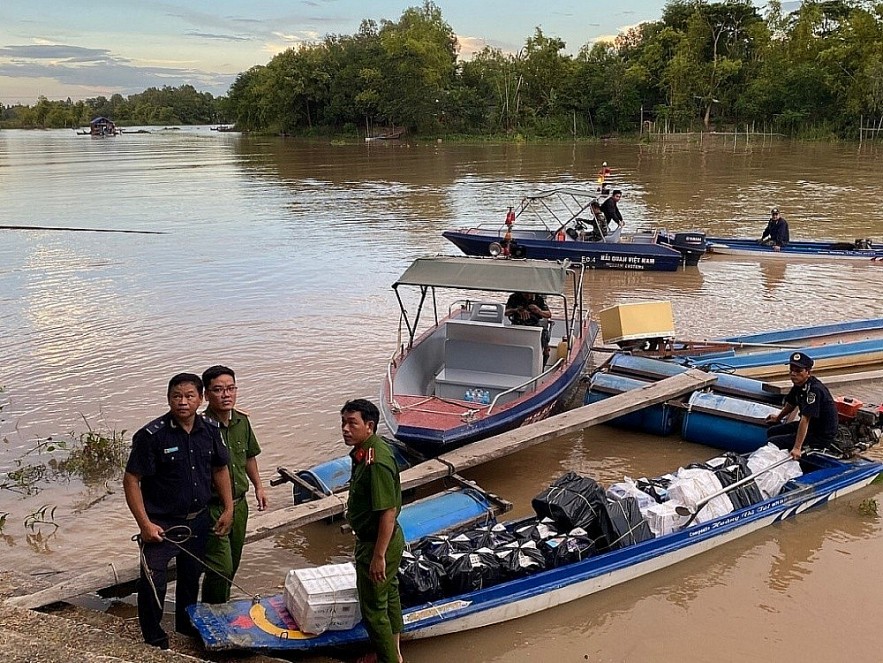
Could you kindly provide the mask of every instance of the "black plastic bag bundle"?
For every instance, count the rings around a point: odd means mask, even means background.
[[[512,541],[516,538],[510,533],[506,529],[501,523],[496,525],[473,528],[451,538],[451,541],[459,551],[467,551],[476,550],[480,548],[488,548],[492,549],[496,548],[499,544]]]
[[[651,496],[658,503],[664,503],[667,499],[667,491],[671,481],[666,477],[657,477],[652,479],[642,478],[637,480],[636,485],[639,489]]]
[[[444,597],[445,570],[441,564],[419,553],[415,555],[405,550],[398,572],[399,587],[402,604],[406,606],[411,606],[437,600]]]
[[[734,453],[726,453],[718,459],[712,459],[708,464],[710,468],[715,474],[724,488],[751,475],[751,471],[744,456]],[[751,481],[727,493],[735,510],[747,507],[758,502],[762,501],[763,497],[755,481]],[[723,463],[717,463],[720,459]]]
[[[586,531],[581,528],[576,528],[567,534],[547,539],[540,544],[540,549],[549,568],[561,566],[586,559],[598,553],[594,539],[590,537]]]
[[[570,531],[578,526],[592,533],[598,526],[597,521],[603,510],[606,499],[603,489],[592,479],[571,472],[558,479],[549,487],[532,500],[532,505],[539,518],[549,517],[553,520],[560,531]]]
[[[447,535],[428,536],[420,543],[419,550],[427,557],[438,562],[442,561],[452,554],[465,551],[468,547],[452,540],[453,538]]]
[[[492,550],[486,548],[482,548],[471,552],[461,553],[454,553],[443,561],[447,578],[448,591],[452,595],[456,595],[475,591],[495,584],[502,579],[502,572],[499,561]]]
[[[518,525],[514,530],[516,540],[523,541],[531,540],[539,542],[557,535],[560,533],[551,519],[544,519],[540,520],[534,519],[530,519]]]
[[[522,541],[514,541],[500,545],[495,553],[499,561],[503,575],[509,578],[521,577],[542,570],[546,567],[545,557],[535,541],[529,539]]]
[[[619,500],[609,500],[606,504],[606,516],[609,522],[609,528],[605,535],[607,549],[619,549],[643,541],[654,538],[653,534],[640,511],[637,499],[633,497],[626,497]]]

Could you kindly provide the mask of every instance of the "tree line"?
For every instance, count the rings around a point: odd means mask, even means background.
[[[192,85],[183,85],[177,88],[166,86],[161,88],[151,87],[141,93],[131,95],[126,98],[119,94],[112,95],[109,99],[103,96],[72,102],[70,98],[63,101],[51,101],[42,95],[34,106],[14,105],[0,108],[0,126],[7,128],[74,128],[87,126],[94,117],[100,116],[109,117],[119,126],[186,124],[207,124],[218,122],[222,115],[225,98],[215,98],[210,93],[197,91]]]
[[[406,9],[398,21],[363,21],[356,35],[330,35],[320,43],[287,51],[239,75],[229,92],[229,110],[239,129],[289,132],[352,131],[373,124],[406,128],[417,133],[557,137],[586,137],[635,132],[645,120],[678,131],[752,125],[803,137],[854,136],[860,117],[883,115],[883,4],[865,0],[805,0],[795,12],[784,12],[780,0],[771,0],[763,17],[750,0],[670,0],[659,20],[640,24],[611,41],[583,45],[575,56],[564,54],[565,42],[537,28],[516,54],[488,47],[467,60],[458,60],[458,39],[433,2]]]
[[[214,99],[187,86],[149,90],[138,96],[90,99],[88,112],[76,104],[39,100],[30,121],[54,124],[72,114],[80,124],[90,114],[106,114],[117,122],[149,124],[227,121],[246,131],[299,134],[343,134],[395,127],[420,135],[437,135],[578,138],[639,132],[643,124],[674,131],[724,129],[749,125],[800,137],[856,137],[860,117],[883,117],[883,3],[866,0],[804,0],[796,11],[784,12],[780,0],[770,0],[763,16],[750,0],[669,0],[659,20],[642,23],[607,42],[586,43],[575,55],[565,54],[566,42],[537,28],[516,54],[487,47],[469,59],[460,59],[457,36],[433,1],[406,9],[397,21],[364,20],[354,35],[329,35],[323,41],[288,50],[238,75],[226,98]]]

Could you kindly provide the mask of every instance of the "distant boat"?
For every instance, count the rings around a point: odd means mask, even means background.
[[[772,245],[762,244],[755,239],[747,238],[735,238],[707,237],[708,253],[731,258],[746,258],[764,260],[794,261],[799,260],[821,260],[883,262],[883,247],[875,244],[869,239],[857,239],[853,241],[828,242],[814,241],[800,241],[790,242],[776,251]]]
[[[402,129],[381,134],[373,136],[369,136],[365,138],[366,142],[369,142],[377,140],[397,140],[402,138],[405,132],[406,131]]]
[[[215,127],[210,127],[210,130],[214,131],[223,132],[232,132],[236,131],[235,126],[231,125],[219,125]]]
[[[100,116],[92,119],[88,130],[77,131],[77,135],[88,135],[101,138],[106,137],[115,136],[121,133],[116,127],[114,122],[104,116]]]

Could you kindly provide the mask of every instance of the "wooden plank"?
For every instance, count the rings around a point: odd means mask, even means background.
[[[401,475],[403,489],[409,489],[450,476],[458,472],[530,447],[560,436],[575,433],[617,417],[711,385],[718,379],[715,374],[693,369],[683,373],[549,418],[472,444],[406,470]],[[86,573],[33,594],[7,599],[9,603],[18,607],[35,608],[83,594],[98,591],[136,579],[139,574],[137,559],[125,556],[100,569]],[[303,525],[343,513],[349,493],[343,492],[322,499],[269,512],[253,513],[249,519],[246,541],[251,542],[265,538],[285,529]]]

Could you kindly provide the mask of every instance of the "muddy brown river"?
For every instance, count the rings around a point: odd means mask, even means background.
[[[672,230],[700,229],[714,235],[759,236],[772,205],[781,208],[795,239],[883,239],[883,145],[812,145],[706,136],[702,143],[551,145],[372,144],[243,137],[202,127],[96,140],[67,131],[0,131],[0,224],[155,231],[163,234],[0,230],[0,485],[20,466],[48,461],[51,455],[26,452],[47,436],[60,439],[88,428],[131,432],[165,411],[165,385],[172,374],[223,362],[238,371],[239,404],[250,413],[264,450],[259,459],[266,480],[278,464],[298,469],[343,453],[336,410],[348,397],[376,397],[395,343],[398,307],[390,286],[415,256],[457,252],[440,235],[447,228],[500,219],[523,194],[547,187],[590,183],[603,160],[614,169],[613,182],[626,192],[620,206],[628,224],[651,223]],[[859,513],[860,501],[883,499],[883,488],[874,487],[623,586],[507,624],[404,645],[406,661],[733,661],[740,660],[879,661],[883,634],[877,626],[883,559],[880,518]],[[621,302],[670,299],[681,336],[700,338],[883,315],[883,264],[765,264],[714,257],[677,273],[590,272],[585,297],[593,311]],[[109,558],[137,553],[129,538],[136,530],[117,481],[85,483],[75,480],[36,483],[32,496],[0,488],[0,514],[9,513],[0,535],[0,566],[46,577],[61,569],[88,569]],[[589,474],[603,483],[665,472],[715,452],[674,438],[663,440],[601,426],[527,450],[467,473],[469,479],[515,503],[514,515],[527,515],[532,497],[566,470]],[[250,591],[277,592],[287,568],[345,560],[352,542],[335,528],[316,524],[249,545],[237,581]],[[834,390],[874,402],[883,397],[880,383],[854,383]],[[55,509],[53,525],[24,525],[42,506]],[[289,504],[290,489],[270,489],[272,506]]]

